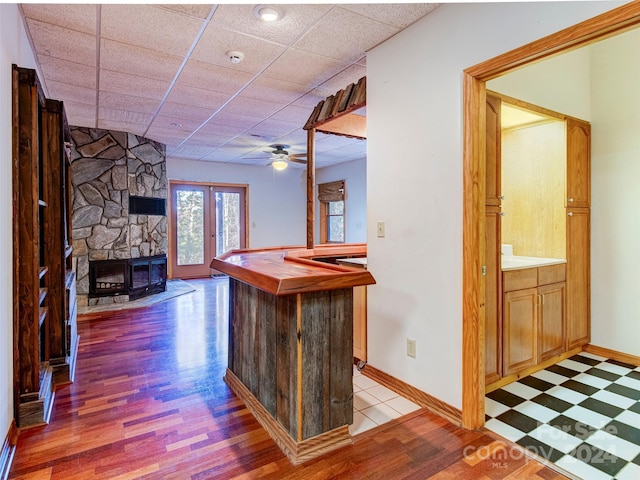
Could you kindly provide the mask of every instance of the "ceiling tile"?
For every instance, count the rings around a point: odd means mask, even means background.
[[[117,131],[121,131],[131,133],[139,136],[143,136],[145,131],[145,127],[137,124],[132,124],[109,120],[99,119],[97,127],[98,128]]]
[[[173,130],[187,132],[192,132],[199,127],[203,123],[200,121],[187,119],[185,118],[181,119],[177,119],[173,117],[158,115],[153,121],[152,128],[160,128],[169,130]]]
[[[147,130],[146,137],[151,139],[155,139],[160,142],[168,145],[172,144],[176,146],[186,139],[190,132],[184,131],[180,131],[175,129],[163,128],[152,126]]]
[[[189,86],[229,94],[234,94],[247,84],[254,76],[251,74],[219,66],[193,60],[189,60],[186,65],[177,82],[180,85]]]
[[[88,88],[70,85],[66,83],[49,80],[42,83],[45,83],[49,98],[61,100],[71,99],[75,102],[84,104],[95,105],[96,93],[95,89]]]
[[[70,126],[74,126],[92,128],[97,128],[97,125],[95,116],[87,117],[72,115],[68,115],[68,122]]]
[[[287,81],[280,78],[272,78],[261,76],[256,79],[242,92],[242,96],[251,98],[255,98],[272,102],[279,103],[288,104],[296,100],[308,92],[309,88],[305,86]]]
[[[301,126],[304,126],[314,110],[311,108],[293,105],[290,105],[275,113],[271,118],[275,120],[282,120],[294,123],[296,123]]]
[[[346,9],[336,7],[293,46],[297,49],[347,62],[353,62],[362,57],[362,52],[369,50],[397,32],[399,28],[369,19]]]
[[[230,4],[220,4],[217,9],[212,19],[213,23],[226,29],[243,33],[284,45],[289,45],[307,29],[321,18],[330,9],[331,5],[310,4],[304,5],[297,5],[289,4],[276,6],[282,16],[277,22],[266,23],[256,18],[253,13],[255,4],[236,5]]]
[[[104,91],[100,91],[99,96],[99,107],[115,108],[116,109],[126,105],[128,110],[144,113],[153,114],[157,109],[159,104],[158,100],[139,97]]]
[[[187,108],[196,107],[201,107],[211,111],[212,113],[220,108],[229,98],[227,94],[180,84],[175,84],[171,90],[166,101],[178,105],[183,105]]]
[[[438,3],[377,3],[373,4],[345,4],[340,7],[386,24],[394,26],[401,29],[405,28],[437,8]]]
[[[212,152],[213,149],[211,147],[199,146],[183,146],[172,152],[169,154],[173,157],[192,159],[199,159],[203,157]]]
[[[182,58],[174,55],[138,47],[106,39],[101,41],[100,65],[102,69],[143,77],[170,82],[174,79],[182,63]]]
[[[305,52],[295,49],[290,49],[264,71],[264,75],[271,78],[282,79],[302,85],[313,87],[321,84],[349,66],[348,64],[326,57]]]
[[[128,110],[107,108],[100,107],[99,110],[99,121],[120,122],[128,124],[133,124],[142,126],[146,130],[153,117],[152,115]]]
[[[285,48],[276,44],[251,36],[236,32],[225,30],[214,24],[210,23],[205,30],[190,58],[196,60],[254,74],[262,70],[284,52]],[[233,64],[227,55],[227,51],[239,51],[244,55],[244,59],[238,64]]]
[[[167,4],[163,5],[155,5],[156,7],[169,10],[174,12],[179,13],[201,19],[206,19],[210,11],[214,4]]]
[[[67,102],[63,102],[68,121],[71,123],[72,119],[81,118],[89,118],[95,121],[96,113],[96,109],[95,104],[86,104],[68,101]],[[75,125],[79,125],[76,121]]]
[[[198,126],[207,120],[214,111],[212,109],[195,106],[191,106],[170,102],[165,102],[162,106],[158,114],[165,117],[171,118],[173,122],[184,123],[180,121],[184,119],[197,123]]]
[[[251,98],[247,98],[241,95],[232,99],[226,107],[224,111],[232,113],[238,113],[242,114],[250,111],[252,115],[256,115],[264,118],[272,115],[285,106],[281,103],[277,103]]]
[[[267,135],[272,136],[275,138],[282,136],[294,131],[302,129],[303,125],[293,122],[277,120],[271,118],[265,120],[251,129],[249,132],[250,134]]]
[[[52,80],[82,87],[96,89],[96,67],[85,65],[66,60],[44,55],[38,55],[38,61],[45,80]]]
[[[105,38],[153,50],[181,56],[186,55],[202,25],[202,20],[191,17],[165,9],[147,5],[121,4],[106,4],[102,6],[101,19],[101,36]],[[170,31],[166,30],[170,25]]]
[[[210,120],[208,124],[240,128],[246,130],[258,124],[262,119],[263,117],[247,115],[243,115],[225,111],[224,110]]]
[[[114,92],[114,93],[125,92],[130,95],[138,97],[161,100],[166,93],[169,86],[169,82],[156,80],[107,70],[102,70],[99,81],[99,87],[101,91]]]
[[[27,25],[38,55],[45,55],[78,63],[95,67],[96,63],[96,43],[95,36],[46,23],[36,20],[28,20]]]
[[[79,32],[95,35],[96,27],[96,16],[97,6],[92,4],[83,5],[81,4],[60,4],[56,3],[46,4],[21,3],[21,7],[27,19],[35,19],[72,30]]]

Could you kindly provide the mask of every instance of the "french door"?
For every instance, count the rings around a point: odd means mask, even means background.
[[[229,250],[246,247],[246,186],[237,186],[205,184],[170,183],[171,201],[171,242],[170,257],[172,278],[187,278],[206,277],[216,272],[209,267],[211,260]]]

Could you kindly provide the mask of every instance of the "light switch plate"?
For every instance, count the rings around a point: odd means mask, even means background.
[[[382,238],[386,237],[385,236],[385,222],[381,221],[377,222],[377,237]]]

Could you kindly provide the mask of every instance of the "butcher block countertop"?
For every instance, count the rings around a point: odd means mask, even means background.
[[[338,289],[375,284],[375,280],[369,271],[360,268],[332,263],[338,259],[366,257],[367,251],[366,244],[341,244],[328,246],[322,245],[310,249],[300,246],[285,246],[262,249],[233,250],[213,259],[210,267],[243,282],[275,295],[287,295],[299,293]]]

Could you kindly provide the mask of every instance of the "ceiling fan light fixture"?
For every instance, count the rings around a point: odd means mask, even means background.
[[[265,22],[272,22],[277,21],[280,17],[280,12],[276,9],[270,6],[261,5],[257,5],[254,9],[254,15],[259,19]]]
[[[285,169],[288,167],[288,163],[285,155],[278,155],[273,158],[273,160],[271,164],[274,169],[280,171]]]

